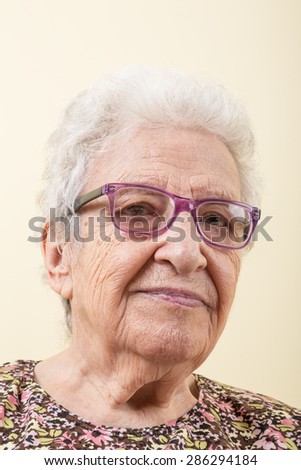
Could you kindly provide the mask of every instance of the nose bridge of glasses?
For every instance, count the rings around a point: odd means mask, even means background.
[[[196,201],[187,198],[177,197],[175,200],[175,206],[176,204],[175,211],[175,216],[176,216],[183,212],[189,212],[191,215],[193,210],[196,207],[195,202]]]
[[[185,222],[186,225],[190,227],[190,231],[194,232],[196,230],[192,227],[191,222],[195,227],[196,221],[196,216],[195,211],[198,204],[196,200],[180,197],[176,197],[175,199],[174,197],[175,206],[175,210],[173,220],[173,224],[176,220],[179,224]],[[183,217],[183,220],[179,215],[183,213],[184,211],[190,215]]]

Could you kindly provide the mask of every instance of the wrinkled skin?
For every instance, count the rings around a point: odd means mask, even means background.
[[[192,372],[208,357],[224,328],[234,296],[240,265],[240,252],[211,247],[191,237],[192,226],[187,217],[188,213],[182,213],[183,221],[176,223],[185,233],[184,239],[177,242],[168,241],[171,229],[159,237],[158,241],[148,239],[138,242],[123,233],[124,241],[114,236],[114,228],[110,222],[106,228],[106,233],[112,240],[107,242],[99,238],[99,222],[95,227],[95,240],[82,245],[80,251],[72,242],[64,245],[62,255],[58,253],[56,244],[46,239],[42,248],[51,286],[57,293],[70,300],[72,308],[72,339],[70,345],[64,352],[39,364],[36,368],[37,381],[60,403],[73,412],[97,424],[136,427],[160,424],[179,417],[196,403],[196,394]],[[181,196],[195,198],[218,196],[240,200],[240,183],[238,171],[232,155],[221,140],[208,132],[185,129],[141,129],[125,143],[113,146],[106,157],[98,160],[93,172],[82,193],[90,191],[106,183],[121,182],[147,184],[161,188]],[[107,198],[103,197],[84,206],[81,216],[81,235],[88,235],[88,217],[97,216],[101,207],[107,207]],[[163,298],[154,291],[159,289],[172,288],[183,289],[197,295],[199,300],[192,306],[183,305],[180,294]]]

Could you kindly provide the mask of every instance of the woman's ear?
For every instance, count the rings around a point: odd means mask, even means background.
[[[70,259],[71,261],[70,243],[65,243],[63,246],[58,244],[58,240],[52,240],[51,234],[53,234],[48,220],[44,225],[41,245],[41,249],[51,288],[62,297],[66,299],[72,299],[72,285],[71,266]]]

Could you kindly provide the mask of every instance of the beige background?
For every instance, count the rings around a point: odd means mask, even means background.
[[[130,63],[147,63],[177,66],[196,75],[209,74],[240,96],[248,108],[257,137],[258,147],[266,182],[263,204],[263,216],[272,215],[273,219],[266,227],[274,241],[269,243],[261,237],[254,250],[245,260],[234,306],[225,333],[211,356],[201,368],[203,374],[221,381],[271,395],[301,408],[301,360],[300,257],[301,212],[300,207],[300,135],[301,75],[300,59],[301,27],[301,0],[43,0],[0,0],[1,85],[0,89],[1,177],[1,311],[0,362],[22,358],[42,359],[60,350],[64,344],[63,314],[59,299],[40,281],[41,261],[39,246],[26,240],[29,235],[28,220],[39,213],[35,207],[35,197],[40,186],[44,147],[48,136],[55,126],[62,111],[71,97],[90,84],[100,74]]]

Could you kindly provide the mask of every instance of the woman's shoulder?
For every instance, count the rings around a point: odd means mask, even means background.
[[[13,396],[17,394],[19,389],[23,387],[27,382],[33,380],[34,368],[37,362],[32,360],[20,360],[13,362],[8,362],[0,365],[0,404],[8,393]]]
[[[212,406],[216,405],[219,408],[223,408],[233,414],[241,417],[248,416],[258,420],[262,419],[264,420],[271,419],[275,421],[279,420],[285,424],[285,419],[293,419],[296,425],[301,428],[301,409],[285,403],[277,399],[266,395],[241,388],[225,384],[196,374],[196,378],[201,394],[203,393],[203,398],[211,403]]]
[[[264,394],[251,391],[243,388],[237,387],[220,382],[216,380],[213,380],[198,374],[195,374],[196,380],[199,386],[200,391],[208,395],[214,400],[221,401],[225,401],[225,400],[233,402],[237,404],[242,403],[240,404],[250,405],[255,404],[259,410],[263,406],[274,408],[280,408],[293,410],[301,416],[301,409],[289,405],[277,399]]]
[[[20,434],[21,424],[23,417],[20,415],[27,410],[22,406],[27,402],[30,397],[30,388],[34,381],[34,368],[37,362],[32,360],[18,360],[18,361],[6,363],[0,366],[0,449],[7,449],[14,448],[14,442]]]
[[[32,375],[33,370],[38,361],[30,360],[17,360],[13,362],[7,362],[1,365],[0,366],[0,379],[5,381],[10,379],[13,377],[24,378]]]
[[[196,374],[196,380],[199,387],[199,405],[202,413],[211,423],[215,422],[219,423],[220,434],[226,435],[229,440],[242,449],[301,449],[301,410],[269,396],[225,384]]]

